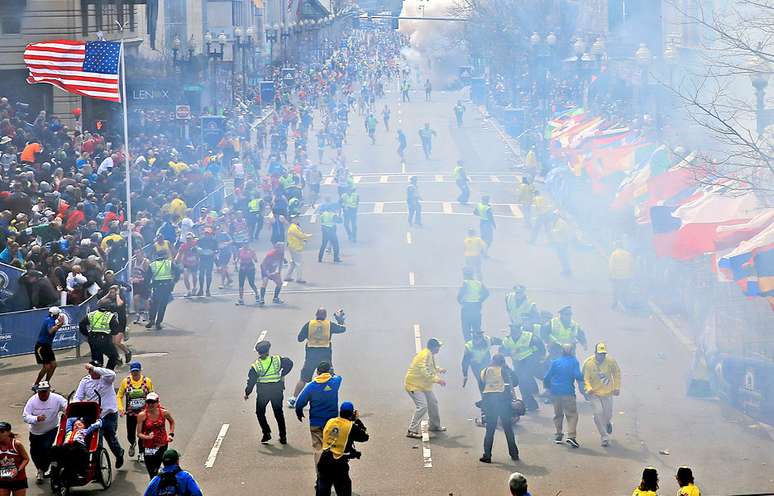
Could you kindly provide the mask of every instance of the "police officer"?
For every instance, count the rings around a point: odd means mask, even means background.
[[[491,453],[496,429],[499,420],[503,429],[507,442],[509,454],[512,460],[519,461],[519,453],[513,430],[513,408],[512,404],[513,396],[513,387],[518,381],[515,375],[507,366],[503,355],[497,354],[492,357],[490,365],[481,371],[482,385],[482,408],[484,413],[486,428],[484,443],[484,452],[479,461],[486,463],[491,463]]]
[[[346,401],[341,404],[338,417],[328,420],[323,430],[323,450],[317,465],[318,475],[316,486],[316,496],[330,496],[333,487],[337,496],[352,496],[352,484],[349,474],[349,459],[360,459],[361,453],[355,449],[354,442],[365,442],[369,440],[367,429],[359,418],[359,414],[351,402]]]
[[[453,170],[454,179],[457,186],[460,191],[460,193],[457,198],[458,202],[464,205],[468,203],[470,192],[470,186],[469,188],[470,181],[463,166],[463,161],[458,159],[457,164]]]
[[[256,403],[256,415],[262,431],[261,443],[267,444],[271,438],[271,432],[265,413],[267,404],[271,403],[273,412],[278,425],[279,437],[280,444],[287,444],[285,419],[282,407],[283,403],[284,377],[293,369],[293,362],[289,358],[278,355],[269,355],[271,343],[265,340],[257,343],[254,350],[260,355],[249,369],[247,383],[244,394],[244,400],[248,399],[255,386],[257,392]]]
[[[114,370],[119,360],[119,356],[116,348],[113,342],[112,335],[120,331],[120,325],[116,314],[109,311],[109,304],[105,301],[100,301],[98,309],[89,313],[79,322],[79,329],[82,334],[87,337],[90,348],[91,356],[91,360],[98,363],[100,368],[104,362],[104,355],[108,358],[107,365],[107,369]]]
[[[153,327],[155,322],[155,329],[160,330],[175,282],[175,277],[173,264],[171,259],[167,257],[165,253],[159,253],[154,261],[150,264],[152,293],[149,314],[149,320],[145,327],[149,328]]]
[[[318,254],[318,262],[322,262],[323,257],[326,248],[329,243],[332,247],[334,259],[334,263],[341,263],[339,252],[339,243],[337,235],[336,224],[342,221],[332,209],[325,209],[320,213],[319,218],[322,236],[321,245]]]
[[[263,214],[265,207],[265,201],[261,196],[260,191],[255,191],[252,198],[248,203],[248,214],[246,217],[251,241],[257,240],[263,225]]]
[[[552,319],[547,324],[542,327],[543,338],[547,345],[550,358],[555,359],[562,355],[562,349],[563,345],[568,344],[574,347],[579,342],[585,350],[587,346],[585,333],[577,323],[572,318],[572,309],[569,305],[559,309],[559,316]]]
[[[471,339],[465,342],[465,349],[462,361],[463,387],[466,386],[468,378],[468,370],[471,369],[478,384],[480,390],[483,386],[480,373],[489,363],[491,359],[490,348],[493,346],[502,344],[500,339],[487,336],[482,330],[474,331]]]
[[[512,290],[505,294],[505,305],[511,325],[528,325],[537,315],[537,306],[527,297],[525,285],[514,285]]]
[[[492,246],[494,230],[496,226],[490,202],[490,197],[487,195],[483,195],[480,203],[479,203],[474,210],[474,215],[479,217],[481,238],[484,240],[488,248]]]
[[[359,195],[353,186],[341,195],[341,201],[343,212],[344,227],[347,233],[348,239],[353,242],[357,242],[357,214],[359,203]]]
[[[461,321],[463,337],[467,342],[471,337],[472,333],[481,329],[481,314],[482,304],[489,295],[488,289],[479,281],[473,278],[473,270],[466,266],[463,270],[463,283],[458,292],[457,300],[461,307]]]
[[[322,361],[332,364],[332,352],[331,339],[333,334],[346,332],[344,311],[340,309],[334,313],[335,323],[327,319],[327,310],[321,307],[316,310],[315,318],[304,324],[297,337],[298,342],[306,341],[305,358],[299,381],[296,385],[293,396],[288,401],[289,408],[294,408],[296,398],[301,392],[306,384],[311,382],[313,373]]]
[[[545,345],[534,331],[540,331],[540,325],[536,324],[531,330],[522,325],[511,324],[509,336],[502,340],[502,353],[511,357],[513,369],[519,379],[519,386],[526,410],[538,410],[538,404],[534,397],[538,392],[538,387],[535,378],[539,371],[540,365],[545,355]]]

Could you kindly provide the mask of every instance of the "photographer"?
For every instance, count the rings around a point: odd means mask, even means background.
[[[333,487],[337,496],[352,496],[352,484],[349,475],[349,459],[360,459],[361,454],[354,446],[354,442],[365,442],[370,439],[365,426],[358,418],[359,414],[351,402],[343,402],[340,407],[339,416],[328,421],[323,431],[323,450],[317,465],[318,475],[316,486],[316,496],[330,496]]]

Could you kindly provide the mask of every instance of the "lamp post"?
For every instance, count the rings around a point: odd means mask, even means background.
[[[774,108],[766,108],[765,103],[765,92],[771,72],[771,67],[762,57],[756,56],[751,61],[749,65],[749,75],[756,94],[756,129],[758,136],[762,135],[767,127],[774,122]]]
[[[276,43],[279,29],[279,25],[275,24],[269,27],[265,31],[265,35],[266,41],[269,45],[269,59],[270,65],[273,61],[273,54],[274,44]]]
[[[281,42],[281,46],[283,64],[287,57],[287,47],[288,41],[287,41],[290,36],[290,27],[285,25],[283,22],[280,26],[280,35],[282,43]]]
[[[224,39],[226,34],[222,33],[218,37],[219,51],[217,47],[213,47],[213,38],[212,33],[208,31],[204,36],[206,54],[210,68],[211,101],[213,114],[217,114],[217,94],[216,71],[216,62],[223,59],[225,41],[221,42],[221,35]]]
[[[241,79],[241,92],[243,99],[246,93],[246,80],[249,73],[249,70],[247,62],[247,51],[252,51],[253,37],[254,31],[252,27],[248,27],[244,32],[241,27],[238,26],[234,28],[234,60],[233,62],[235,65],[238,57],[240,59]]]

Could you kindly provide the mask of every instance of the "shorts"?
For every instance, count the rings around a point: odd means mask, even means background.
[[[275,273],[271,274],[267,273],[262,267],[261,270],[261,278],[264,280],[271,280],[279,285],[283,284],[280,276],[279,273]]]
[[[304,364],[301,373],[301,380],[307,383],[311,381],[318,366],[321,362],[326,361],[332,364],[332,352],[330,348],[321,348],[317,349],[313,348],[307,348]]]
[[[139,297],[143,299],[146,299],[150,297],[150,289],[148,284],[142,283],[132,283],[132,290],[134,295]]]
[[[217,257],[217,266],[223,268],[221,267],[226,267],[228,265],[231,258],[231,252],[230,250],[228,251],[220,251]]]
[[[12,490],[13,491],[29,488],[27,478],[19,480],[4,481],[0,480],[0,489]]]
[[[36,343],[34,350],[35,358],[37,364],[47,364],[55,361],[56,359],[51,345]]]

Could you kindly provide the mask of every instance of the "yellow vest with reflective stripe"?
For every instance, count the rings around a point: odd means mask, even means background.
[[[316,348],[323,348],[330,347],[331,341],[331,329],[330,331],[331,324],[329,320],[310,320],[308,324],[307,347]]]
[[[480,217],[481,219],[486,221],[490,220],[489,217],[489,213],[491,210],[491,206],[483,203],[479,203],[476,207],[475,211],[475,215]]]
[[[517,305],[514,291],[506,294],[506,306],[511,322],[516,323],[522,322],[524,314],[530,313],[533,304],[526,296],[521,303]]]
[[[88,317],[90,325],[90,332],[96,333],[109,334],[111,333],[110,322],[115,314],[108,312],[104,312],[97,310],[88,314]]]
[[[346,193],[341,196],[342,204],[345,208],[357,208],[359,203],[359,198],[356,192]]]
[[[480,281],[472,279],[467,279],[464,281],[465,289],[465,293],[463,297],[463,302],[468,303],[477,303],[481,301],[482,295],[482,291],[483,287]]]
[[[321,226],[328,227],[335,227],[335,213],[327,210],[321,213],[319,218]]]
[[[332,419],[328,420],[323,430],[323,451],[327,450],[331,452],[336,460],[344,455],[350,432],[354,422],[340,417],[337,417]]]
[[[533,333],[528,331],[522,331],[521,336],[515,342],[511,336],[506,337],[503,341],[503,345],[510,351],[512,359],[515,361],[521,361],[533,355],[538,350],[533,346],[530,345],[533,337]]]
[[[248,208],[249,212],[253,213],[257,213],[261,211],[261,199],[253,199],[248,202]]]
[[[484,336],[485,344],[483,348],[476,347],[473,340],[469,340],[465,343],[465,347],[472,355],[472,361],[478,364],[484,364],[489,361],[490,355],[491,340],[488,336]]]
[[[551,325],[550,340],[559,345],[570,344],[575,344],[577,340],[578,330],[578,326],[573,320],[568,328],[564,326],[559,317],[554,317],[551,321]]]
[[[464,169],[460,166],[456,166],[453,171],[454,176],[455,180],[459,180],[463,178]]]
[[[157,260],[151,263],[150,266],[152,273],[152,277],[154,281],[169,280],[173,279],[172,265],[172,261],[168,259],[163,260]]]
[[[501,367],[491,366],[484,369],[481,373],[481,378],[484,384],[483,393],[500,393],[505,391],[505,383],[502,375],[502,371]]]
[[[258,375],[258,384],[276,383],[281,380],[281,358],[278,354],[272,356],[268,356],[263,359],[259,358],[253,363],[252,367]]]

